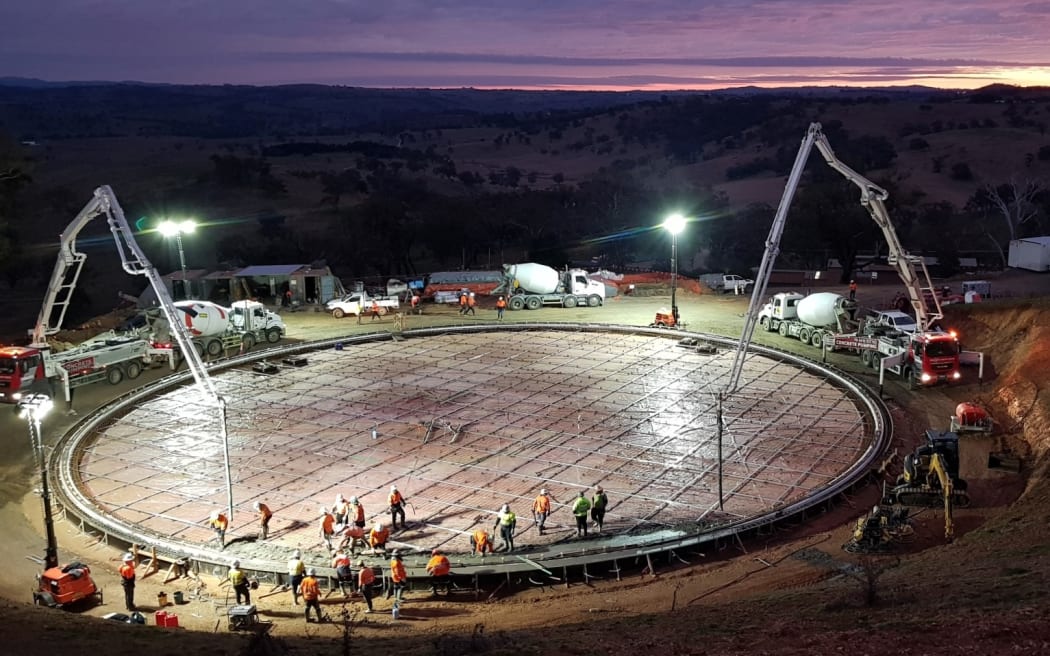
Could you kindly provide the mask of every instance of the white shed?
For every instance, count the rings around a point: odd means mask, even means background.
[[[1050,270],[1050,236],[1043,236],[1012,240],[1009,246],[1008,263],[1010,267],[1042,272]]]

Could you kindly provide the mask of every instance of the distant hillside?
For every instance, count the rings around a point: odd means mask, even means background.
[[[633,94],[563,92],[379,90],[325,87],[203,87],[126,85],[0,86],[0,169],[24,170],[24,183],[6,201],[11,254],[2,260],[8,283],[40,278],[52,267],[57,236],[100,184],[113,185],[128,215],[145,231],[141,238],[162,272],[178,266],[173,246],[148,229],[165,216],[195,216],[205,224],[185,248],[189,266],[211,268],[222,262],[265,264],[326,260],[345,278],[354,279],[533,260],[556,266],[583,259],[614,268],[638,261],[666,262],[666,235],[654,229],[669,211],[679,210],[699,220],[680,240],[682,269],[750,272],[762,256],[763,240],[808,124],[820,121],[840,159],[890,191],[889,209],[907,249],[937,257],[951,266],[961,255],[995,267],[1011,236],[1001,212],[982,195],[988,186],[1031,182],[1037,186],[1011,227],[1016,234],[1050,234],[1050,198],[1043,186],[1050,177],[1050,94],[1046,89],[988,88],[972,92],[845,89],[782,91],[747,89],[721,93]],[[780,266],[820,270],[831,257],[852,266],[860,252],[885,252],[882,238],[859,202],[859,191],[812,156],[793,208],[779,259]],[[104,239],[87,243],[111,249]]]

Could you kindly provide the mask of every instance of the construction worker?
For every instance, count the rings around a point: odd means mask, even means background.
[[[368,545],[366,537],[366,533],[364,529],[356,526],[346,525],[340,534],[343,538],[336,550],[343,551],[348,549],[351,557],[356,556],[356,549],[359,545],[363,551]]]
[[[851,280],[849,284],[849,300],[855,300],[857,289],[857,285],[855,280]]]
[[[474,292],[470,292],[467,298],[467,309],[464,314],[468,313],[473,316],[476,316],[475,308],[476,304],[476,300]]]
[[[213,511],[210,516],[209,523],[216,535],[216,539],[219,541],[221,550],[225,548],[225,534],[228,527],[228,519],[224,513],[220,511]]]
[[[268,526],[273,514],[269,507],[264,503],[257,501],[253,504],[254,510],[259,513],[260,531],[259,540],[266,540],[268,536]]]
[[[450,563],[447,557],[441,553],[439,549],[434,549],[425,569],[431,575],[431,590],[433,595],[437,596],[439,586],[444,587],[447,596],[451,591],[451,572]]]
[[[334,557],[331,565],[336,571],[338,585],[345,598],[349,596],[346,590],[346,586],[348,583],[352,591],[353,587],[353,574],[351,568],[351,561],[349,556],[342,552],[338,552]]]
[[[362,504],[361,504],[356,496],[351,496],[350,501],[351,511],[350,516],[355,526],[362,529],[366,527],[365,512]]]
[[[390,532],[389,528],[385,527],[382,522],[376,522],[369,533],[369,542],[373,555],[379,551],[386,552],[386,544],[389,538]]]
[[[401,529],[405,530],[405,512],[404,507],[407,501],[398,490],[397,487],[392,485],[390,489],[390,493],[388,499],[391,517],[391,526],[394,531],[398,530],[397,525],[397,519],[400,515],[401,521]]]
[[[300,584],[299,590],[305,602],[305,617],[307,622],[310,622],[310,608],[316,609],[317,621],[319,623],[323,621],[320,605],[320,587],[316,577],[316,570],[312,567],[307,570],[306,575]]]
[[[394,549],[390,563],[392,586],[387,595],[388,600],[393,594],[395,601],[395,605],[399,604],[402,599],[403,592],[407,585],[407,572],[403,563],[401,553]]]
[[[421,298],[417,292],[413,291],[411,297],[411,309],[414,314],[421,314]]]
[[[332,543],[332,538],[334,534],[334,528],[335,518],[326,507],[320,507],[319,534],[330,553],[334,550]]]
[[[533,506],[534,521],[538,528],[540,536],[544,534],[545,522],[551,512],[551,504],[552,498],[547,489],[543,488],[535,500]]]
[[[372,568],[366,565],[364,560],[360,560],[356,563],[360,569],[358,576],[358,589],[364,598],[368,608],[366,613],[373,613],[372,595],[373,588],[376,578]]]
[[[347,524],[349,516],[350,506],[349,502],[345,499],[341,493],[336,495],[335,503],[333,505],[332,510],[336,524]]]
[[[247,576],[240,568],[240,560],[233,560],[227,576],[236,594],[236,603],[241,606],[243,598],[243,605],[251,605],[249,581]]]
[[[288,562],[289,583],[293,596],[293,605],[298,605],[298,601],[300,593],[300,585],[303,581],[306,570],[305,565],[301,557],[301,551],[295,550]]]
[[[377,300],[373,300],[371,307],[371,320],[373,321],[381,316],[380,311],[380,307]]]
[[[122,560],[122,564],[119,569],[119,573],[121,578],[121,582],[124,592],[126,610],[133,613],[136,609],[134,602],[134,594],[136,577],[136,573],[133,554],[129,553],[124,553]]]
[[[483,529],[477,529],[470,535],[471,551],[471,555],[479,554],[484,559],[486,550],[490,553],[494,552],[492,539],[487,531]]]
[[[467,311],[468,298],[468,294],[467,290],[461,290],[459,297],[459,314],[465,315]]]
[[[504,297],[500,296],[496,302],[497,318],[498,320],[502,321],[504,317],[504,313],[507,307],[507,303]]]
[[[504,550],[508,553],[513,552],[514,547],[513,540],[516,523],[516,515],[510,509],[508,504],[504,504],[499,512],[493,529],[498,529],[502,540],[504,544]]]
[[[585,492],[581,490],[573,504],[572,511],[576,519],[576,533],[577,537],[587,537],[587,532],[588,512],[591,506],[590,501],[585,497]]]
[[[608,498],[602,486],[598,485],[591,501],[591,517],[595,524],[597,532],[601,533],[603,525],[605,513],[608,505]]]

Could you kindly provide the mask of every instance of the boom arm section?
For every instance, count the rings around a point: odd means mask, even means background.
[[[861,202],[881,230],[888,246],[888,263],[896,268],[909,294],[909,300],[916,317],[920,332],[924,333],[943,316],[928,270],[922,258],[908,253],[902,245],[889,217],[884,202],[888,197],[888,192],[842,162],[837,157],[818,123],[813,123],[808,130],[813,137],[812,141],[830,167],[840,173],[861,189]],[[923,274],[920,280],[919,270]]]
[[[945,538],[949,541],[954,539],[953,503],[954,487],[954,483],[951,477],[948,473],[944,459],[942,455],[938,453],[931,454],[929,469],[934,473],[939,481],[943,496],[945,520]]]

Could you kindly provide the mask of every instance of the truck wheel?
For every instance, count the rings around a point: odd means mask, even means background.
[[[522,310],[524,307],[524,299],[519,296],[513,296],[510,300],[508,305],[509,309],[513,311]]]
[[[212,340],[207,343],[206,349],[209,356],[216,357],[222,354],[223,348],[222,344],[220,340]]]
[[[865,349],[861,351],[860,358],[861,362],[864,367],[871,367],[872,365],[873,356],[871,351]]]
[[[600,297],[596,295],[593,295],[587,298],[587,303],[589,307],[596,307],[601,306],[602,302]]]
[[[253,333],[245,333],[242,338],[242,348],[244,352],[250,351],[256,344],[256,339]]]
[[[788,333],[788,327],[786,322],[781,322],[778,328],[778,332],[781,337],[787,337]]]
[[[139,362],[133,361],[126,364],[126,374],[127,378],[132,380],[137,378],[142,372],[143,367]]]
[[[542,304],[540,298],[535,296],[530,296],[525,301],[525,305],[526,309],[533,310],[539,309]]]
[[[824,336],[822,332],[818,330],[812,333],[810,342],[813,347],[819,348],[823,348],[823,338]]]
[[[806,328],[801,328],[798,335],[798,339],[804,344],[808,345],[810,343],[811,333],[810,329]]]
[[[341,319],[345,316],[345,312],[341,309],[339,308],[335,308],[332,312],[333,317],[337,319]]]
[[[577,304],[577,300],[575,296],[566,296],[563,300],[563,306],[566,308],[574,308]]]
[[[266,333],[266,338],[267,342],[273,344],[279,342],[281,338],[281,333],[279,328],[274,327],[267,330]]]
[[[112,385],[120,384],[124,378],[124,373],[119,366],[113,366],[108,369],[106,373],[106,380]]]

